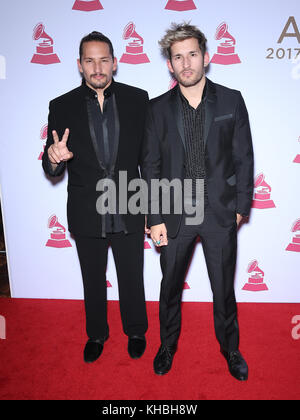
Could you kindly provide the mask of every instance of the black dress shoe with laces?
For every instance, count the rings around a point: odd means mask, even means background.
[[[154,360],[154,370],[157,375],[163,375],[169,372],[172,366],[173,357],[174,357],[176,350],[176,346],[173,346],[161,345],[157,354]]]
[[[237,351],[227,352],[221,349],[221,353],[223,354],[227,361],[229,369],[230,372],[233,377],[240,381],[246,381],[248,378],[248,367],[246,362],[241,354],[237,349]]]
[[[89,339],[86,344],[84,351],[84,360],[86,363],[90,363],[94,362],[99,358],[102,353],[104,345],[104,342],[109,338],[107,337],[103,339]]]
[[[136,359],[140,358],[143,355],[146,348],[146,341],[145,336],[140,336],[134,335],[136,336],[130,336],[128,340],[128,352],[131,358]]]

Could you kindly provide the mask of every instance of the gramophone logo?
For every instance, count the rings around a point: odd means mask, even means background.
[[[65,227],[60,224],[56,215],[51,215],[48,221],[48,228],[51,229],[50,239],[47,240],[46,246],[50,247],[59,248],[63,248],[72,247],[71,243],[66,238],[66,233],[65,235],[66,230]]]
[[[300,163],[300,154],[297,154],[293,162],[296,163]],[[300,135],[298,139],[298,140],[300,144]]]
[[[85,11],[87,12],[92,11],[101,10],[104,8],[99,0],[76,0],[72,8],[74,10]]]
[[[133,22],[129,22],[124,29],[123,39],[130,40],[126,47],[126,53],[123,54],[120,60],[121,63],[134,64],[138,64],[149,63],[150,61],[146,54],[144,53],[143,48],[144,41],[142,37],[135,31],[135,25]]]
[[[43,24],[39,22],[35,27],[33,31],[33,38],[35,41],[40,40],[40,41],[36,47],[36,52],[33,56],[31,62],[32,63],[48,65],[49,64],[60,63],[58,56],[54,53],[53,48],[53,39],[45,32],[45,28]]]
[[[291,230],[294,236],[293,237],[291,243],[287,246],[286,250],[289,251],[296,252],[300,252],[300,219],[297,219],[293,224]]]
[[[144,249],[146,250],[147,249],[151,249],[151,246],[149,242],[150,241],[144,240]]]
[[[47,138],[47,134],[48,126],[46,123],[41,129],[40,134],[40,139],[45,142]],[[43,155],[44,151],[42,151],[39,155],[38,160],[42,160]],[[43,146],[43,149],[45,149],[45,143]]]
[[[249,276],[248,281],[244,286],[242,290],[257,292],[260,291],[264,291],[269,290],[267,286],[264,282],[264,273],[258,266],[258,262],[259,261],[255,260],[251,262],[250,262],[247,269],[247,272]]]
[[[228,32],[228,27],[227,23],[223,22],[218,27],[216,31],[215,38],[217,40],[225,39],[225,42],[220,43],[217,49],[217,53],[215,53],[211,61],[211,63],[226,65],[241,63],[239,56],[235,52],[235,47],[236,41],[234,37]]]
[[[254,183],[254,198],[252,204],[252,208],[263,209],[272,208],[276,207],[274,203],[271,199],[271,186],[266,183],[265,179],[265,175],[262,173],[256,176]]]
[[[0,55],[0,79],[4,80],[5,78],[6,80],[6,61],[4,56]]]
[[[178,11],[187,11],[197,9],[193,0],[169,0],[165,8],[165,9],[169,10]]]
[[[184,291],[185,290],[191,289],[187,281],[185,281],[183,287]]]

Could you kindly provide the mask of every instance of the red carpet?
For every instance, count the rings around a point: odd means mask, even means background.
[[[143,357],[136,361],[130,359],[127,352],[127,337],[122,333],[118,302],[108,302],[110,337],[99,360],[95,364],[86,365],[83,361],[83,350],[86,340],[84,321],[84,307],[82,301],[7,299],[1,298],[0,303],[0,314],[6,318],[6,340],[0,339],[0,400],[16,399],[121,400],[155,400],[258,399],[295,400],[300,398],[300,340],[294,340],[291,333],[293,326],[291,320],[296,315],[300,315],[300,304],[238,304],[241,335],[241,351],[249,365],[249,381],[241,384],[228,374],[226,361],[220,354],[213,328],[212,303],[183,303],[183,326],[178,351],[175,356],[172,369],[166,376],[160,377],[153,373],[153,361],[159,345],[158,302],[148,302],[149,328],[147,335],[147,348]]]

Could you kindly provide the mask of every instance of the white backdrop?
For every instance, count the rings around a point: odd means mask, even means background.
[[[157,42],[172,22],[190,21],[199,26],[206,35],[211,58],[217,53],[209,67],[208,75],[213,81],[241,91],[249,111],[255,154],[255,175],[257,184],[250,221],[240,227],[238,238],[238,256],[235,287],[238,302],[300,302],[300,234],[299,217],[300,136],[299,115],[300,61],[300,6],[298,0],[251,1],[243,2],[235,0],[205,2],[201,0],[100,0],[76,2],[72,0],[28,0],[0,3],[0,135],[1,147],[0,162],[1,198],[8,256],[10,285],[13,297],[82,299],[83,294],[80,269],[74,241],[67,230],[66,209],[66,191],[67,175],[53,183],[44,175],[39,158],[44,146],[49,101],[79,85],[80,79],[76,64],[80,39],[93,30],[101,31],[112,40],[119,61],[132,39],[123,39],[124,28],[130,21],[135,24],[136,31],[144,40],[143,46],[132,43],[139,53],[131,56],[131,63],[119,63],[116,80],[146,89],[152,99],[169,89],[171,79]],[[183,301],[211,301],[212,297],[201,244],[198,242],[186,280]],[[158,253],[149,239],[145,237],[145,287],[147,300],[158,300],[161,275]],[[118,299],[117,281],[112,255],[110,250],[107,274],[109,299]],[[60,225],[48,227],[48,221],[53,214]],[[44,34],[38,26],[33,40],[33,30],[39,22],[44,25]],[[216,39],[216,29],[224,22],[218,34],[224,38]],[[71,9],[76,4],[79,9],[99,9],[87,11]]]

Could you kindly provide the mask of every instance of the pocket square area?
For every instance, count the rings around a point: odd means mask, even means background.
[[[214,121],[219,121],[232,118],[233,116],[233,114],[228,114],[220,116],[214,118]]]

